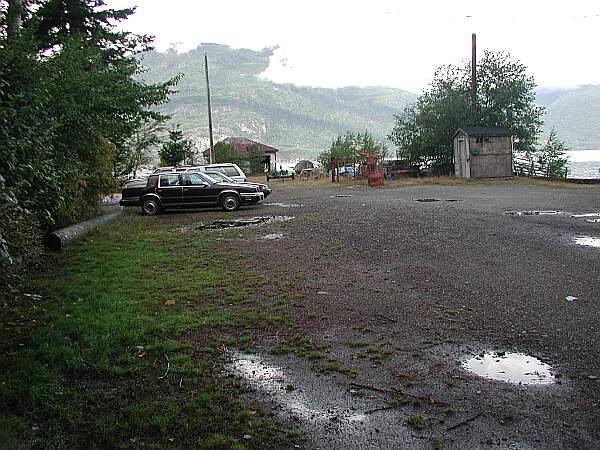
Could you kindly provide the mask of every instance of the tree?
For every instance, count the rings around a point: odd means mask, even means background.
[[[161,162],[161,165],[170,166],[176,166],[183,162],[189,161],[193,155],[193,143],[188,139],[183,137],[183,133],[180,128],[180,124],[178,124],[169,131],[169,140],[163,144],[159,154]]]
[[[213,159],[214,163],[226,163],[241,164],[242,160],[241,156],[237,152],[232,144],[228,144],[223,142],[219,142],[214,145],[213,150]]]
[[[380,154],[382,159],[389,156],[389,152],[385,144],[378,142],[373,138],[372,134],[365,130],[364,134],[360,132],[356,133],[349,131],[342,135],[338,135],[332,143],[330,149],[320,153],[317,159],[325,171],[331,170],[331,159],[333,158],[337,166],[351,165],[362,160],[359,152],[375,152]]]
[[[0,3],[0,11],[5,17],[0,23],[0,264],[4,265],[27,252],[30,246],[22,244],[35,234],[37,246],[43,233],[53,228],[70,224],[94,213],[99,196],[114,189],[115,181],[112,175],[116,160],[125,152],[133,134],[146,122],[163,118],[151,108],[168,100],[179,77],[161,83],[145,84],[138,78],[143,69],[135,54],[146,39],[115,30],[113,23],[129,15],[104,10],[102,0],[35,0],[21,1],[11,0],[7,9],[5,2]],[[44,20],[52,18],[51,10],[69,15],[71,21],[51,20],[52,47],[39,33]],[[21,6],[21,27],[16,34],[8,26],[14,22],[14,5]],[[75,26],[75,12],[79,6],[86,15],[93,14]],[[33,226],[21,227],[25,223]]]
[[[541,167],[541,170],[544,176],[554,178],[566,178],[568,170],[568,158],[565,152],[569,150],[564,142],[557,138],[556,131],[552,129],[544,145],[535,154],[538,163]]]
[[[135,178],[137,175],[137,171],[141,165],[148,164],[152,161],[152,149],[162,143],[162,136],[166,130],[164,126],[166,118],[153,119],[149,118],[143,122],[140,126],[126,142],[122,152],[117,155],[113,172],[117,175],[124,175],[131,174]]]
[[[535,104],[535,83],[533,77],[527,75],[525,66],[517,61],[513,61],[508,53],[485,51],[483,57],[477,64],[478,79],[477,112],[471,110],[470,64],[459,66],[448,65],[440,67],[435,73],[434,78],[429,87],[414,104],[407,106],[403,112],[395,117],[395,124],[387,138],[398,147],[397,156],[413,163],[429,165],[453,164],[453,136],[458,127],[471,126],[496,126],[511,129],[515,135],[515,151],[534,152],[541,129],[544,109]]]
[[[261,150],[258,145],[254,145],[248,148],[248,152],[246,158],[245,158],[248,164],[249,172],[253,174],[263,173],[265,170],[265,162],[267,159],[265,152]]]

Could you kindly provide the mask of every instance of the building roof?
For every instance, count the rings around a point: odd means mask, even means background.
[[[488,136],[492,137],[505,136],[512,136],[514,133],[510,129],[499,127],[491,127],[478,126],[474,127],[466,127],[460,128],[455,132],[454,136],[461,132],[466,135],[471,136]]]
[[[266,154],[274,154],[280,150],[273,147],[254,141],[250,139],[237,137],[229,137],[218,142],[232,145],[237,153],[243,156],[247,154],[249,148],[255,146],[256,146]],[[208,152],[208,149],[204,152],[204,153]]]

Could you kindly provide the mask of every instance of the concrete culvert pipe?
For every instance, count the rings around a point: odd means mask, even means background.
[[[99,225],[109,223],[115,221],[123,213],[120,211],[102,215],[81,223],[77,224],[46,234],[44,238],[44,243],[46,247],[52,250],[61,250],[64,246],[73,241],[82,237],[91,231]]]

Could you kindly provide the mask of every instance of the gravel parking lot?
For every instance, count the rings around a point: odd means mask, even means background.
[[[276,369],[275,381],[263,383],[246,374],[257,390],[253,398],[306,433],[312,448],[596,448],[600,447],[600,297],[599,292],[600,216],[572,217],[578,215],[600,213],[600,189],[532,185],[496,184],[369,189],[358,187],[302,187],[297,183],[276,187],[264,205],[238,212],[238,216],[269,215],[294,215],[294,220],[254,228],[249,236],[230,245],[250,269],[290,296],[281,306],[300,332],[325,348],[326,361],[333,362],[333,375],[317,375],[321,362],[268,353],[284,336],[264,336],[259,365]],[[487,351],[524,353],[552,367],[550,385],[529,385],[490,380],[467,372],[461,365],[467,359]],[[287,397],[265,388],[270,382],[288,386]],[[233,364],[247,357],[236,355]]]

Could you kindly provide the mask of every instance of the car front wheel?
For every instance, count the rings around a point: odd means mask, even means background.
[[[151,198],[143,201],[142,208],[142,212],[146,215],[151,216],[155,215],[159,213],[161,208],[159,202],[155,199]]]
[[[238,197],[236,195],[232,194],[227,194],[222,197],[221,202],[222,209],[225,211],[230,212],[234,211],[238,209],[240,205],[240,201]]]

